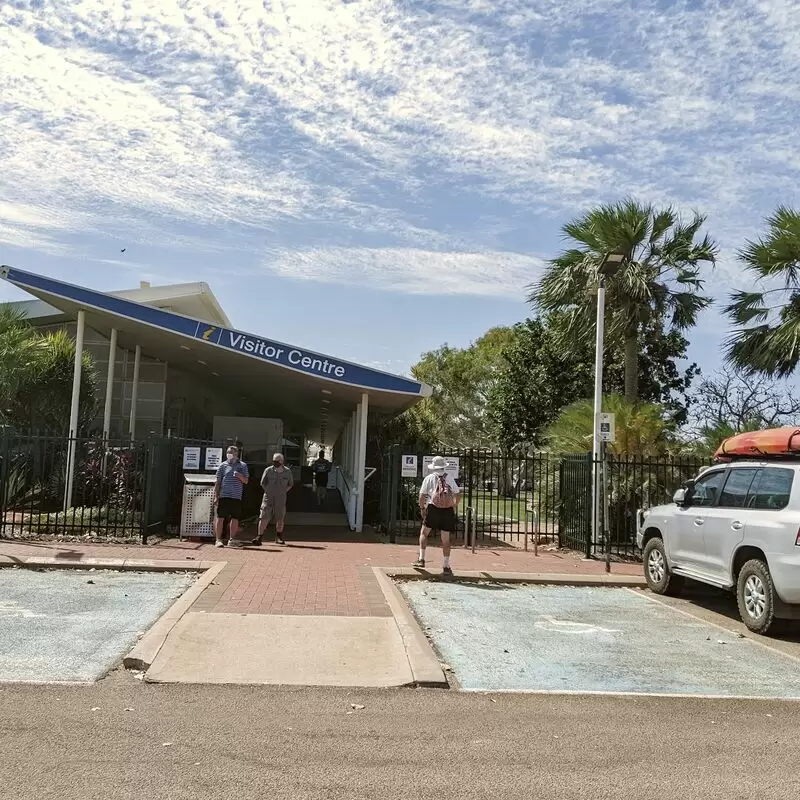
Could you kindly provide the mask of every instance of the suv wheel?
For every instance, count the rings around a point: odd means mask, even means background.
[[[739,574],[737,585],[737,598],[740,615],[743,622],[751,631],[762,634],[767,633],[773,625],[775,618],[775,594],[774,587],[767,564],[759,559],[754,559],[745,563]]]
[[[673,575],[669,568],[662,538],[656,537],[649,540],[644,549],[643,556],[645,577],[648,586],[652,592],[662,595],[678,595],[682,589],[685,582],[682,576]]]

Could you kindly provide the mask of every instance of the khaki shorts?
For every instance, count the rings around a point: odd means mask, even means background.
[[[286,495],[279,497],[269,497],[265,496],[262,501],[259,518],[261,520],[280,522],[285,521],[286,509]]]

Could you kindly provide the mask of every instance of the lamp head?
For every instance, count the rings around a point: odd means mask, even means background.
[[[627,254],[621,251],[612,251],[606,254],[602,262],[598,268],[599,275],[606,277],[612,277],[621,269],[628,257]]]

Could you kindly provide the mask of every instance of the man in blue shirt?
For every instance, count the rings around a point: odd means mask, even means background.
[[[247,464],[239,459],[239,449],[235,446],[230,446],[227,451],[227,461],[220,465],[216,474],[216,482],[214,490],[214,502],[216,506],[215,547],[224,547],[222,538],[225,522],[229,520],[229,540],[233,544],[238,529],[242,506],[242,498],[244,486],[249,482],[249,474]]]

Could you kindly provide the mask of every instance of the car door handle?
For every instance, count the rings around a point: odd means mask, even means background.
[[[743,523],[742,523],[738,521],[734,521],[731,525],[732,529],[737,531],[742,529],[744,527]]]
[[[695,518],[694,523],[697,526],[702,526],[704,523],[704,519],[702,518]]]

